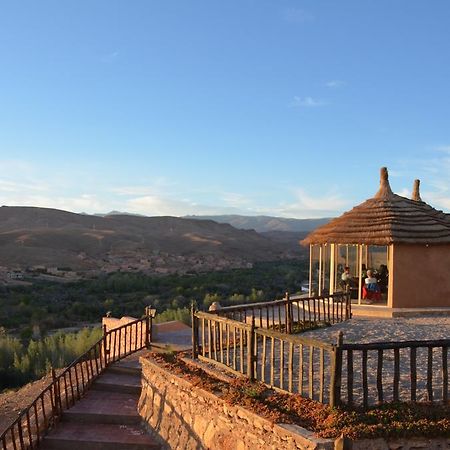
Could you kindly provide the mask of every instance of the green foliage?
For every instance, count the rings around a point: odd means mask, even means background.
[[[84,328],[78,332],[69,334],[59,333],[52,335],[40,340],[30,340],[27,346],[22,345],[19,339],[10,336],[6,334],[0,335],[0,390],[10,387],[15,387],[39,378],[48,373],[49,367],[59,368],[64,367],[86,351],[96,342],[101,338],[102,332],[100,328]]]
[[[125,273],[119,272],[102,276],[96,279],[64,284],[45,282],[36,282],[32,286],[0,287],[0,323],[9,330],[13,330],[27,340],[33,337],[33,326],[38,325],[42,336],[51,330],[87,323],[97,322],[109,310],[115,318],[125,315],[141,317],[146,306],[151,305],[157,309],[158,316],[167,310],[187,309],[194,300],[201,309],[207,309],[213,301],[219,301],[222,306],[251,302],[267,301],[283,297],[286,290],[293,293],[299,290],[302,282],[308,278],[308,262],[300,260],[256,263],[252,269],[240,269],[185,275],[151,276],[138,273]]]
[[[191,314],[189,308],[179,308],[175,310],[171,309],[164,311],[160,314],[156,315],[155,322],[158,323],[177,320],[182,322],[190,326],[191,324]]]
[[[116,317],[127,316],[141,317],[146,306],[151,305],[157,309],[156,322],[179,320],[190,325],[190,305],[194,301],[198,308],[206,310],[215,300],[223,306],[254,302],[268,301],[284,296],[285,291],[295,292],[299,290],[302,282],[308,278],[308,262],[301,260],[289,260],[272,262],[256,263],[252,269],[239,269],[184,275],[151,276],[138,273],[128,273],[118,272],[93,279],[64,284],[40,281],[30,286],[0,286],[0,323],[6,330],[0,329],[0,389],[9,386],[18,386],[44,374],[50,366],[61,367],[69,363],[98,338],[81,331],[78,338],[72,335],[52,334],[52,330],[89,323],[98,323],[108,310]],[[5,330],[12,333],[20,339],[6,335]]]

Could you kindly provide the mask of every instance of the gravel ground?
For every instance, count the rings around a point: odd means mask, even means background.
[[[304,333],[304,336],[314,337],[329,342],[335,342],[337,333],[343,331],[344,342],[351,343],[385,342],[394,341],[425,340],[450,339],[450,316],[430,316],[428,317],[390,318],[354,318],[346,322],[334,325],[331,327]]]

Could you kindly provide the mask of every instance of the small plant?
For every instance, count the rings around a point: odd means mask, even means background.
[[[309,331],[317,329],[324,328],[331,326],[329,322],[322,321],[318,322],[310,321],[306,321],[304,322],[300,321],[298,322],[293,322],[291,326],[291,334],[298,334]],[[286,331],[286,324],[282,323],[271,325],[267,328],[277,331],[285,333]]]
[[[366,438],[433,437],[450,437],[450,403],[443,405],[403,403],[391,403],[368,409],[333,408],[319,402],[293,394],[276,392],[260,382],[251,382],[242,376],[228,383],[219,380],[199,368],[187,364],[179,358],[177,353],[172,351],[168,353],[150,353],[154,360],[173,373],[186,379],[194,385],[214,393],[230,404],[242,406],[273,422],[291,423],[299,425],[315,432],[317,436],[325,438],[335,438],[342,435],[353,440]]]

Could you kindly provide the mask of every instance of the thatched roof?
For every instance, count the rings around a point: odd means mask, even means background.
[[[311,233],[301,243],[305,245],[327,243],[351,244],[387,245],[396,243],[450,244],[450,215],[437,210],[421,200],[419,190],[419,180],[415,181],[412,200],[393,193],[389,184],[387,168],[381,168],[380,187],[375,196],[359,205]]]

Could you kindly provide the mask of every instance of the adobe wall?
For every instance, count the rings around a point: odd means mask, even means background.
[[[334,449],[334,440],[316,439],[312,433],[296,425],[277,425],[241,407],[228,405],[218,397],[211,393],[196,387],[187,381],[172,374],[147,359],[141,358],[143,386],[139,403],[139,413],[150,427],[149,432],[156,432],[159,439],[166,442],[165,448],[189,450],[213,449],[218,450],[267,450],[276,448],[277,450],[314,449]]]
[[[404,245],[392,245],[392,262],[389,287],[391,291],[393,308],[445,307],[450,307],[450,245]]]
[[[106,326],[106,331],[110,331],[112,329],[118,328],[121,326],[134,321],[138,319],[129,316],[125,316],[121,318],[120,319],[112,317],[103,317],[102,320],[102,326]]]
[[[128,352],[132,349],[139,348],[145,345],[145,323],[140,322],[130,327],[131,328],[128,333],[128,338],[127,340],[124,332],[113,334],[107,341],[108,348],[110,349],[110,356]],[[102,326],[105,326],[107,332],[137,320],[136,318],[125,316],[119,319],[111,317],[102,317]]]

